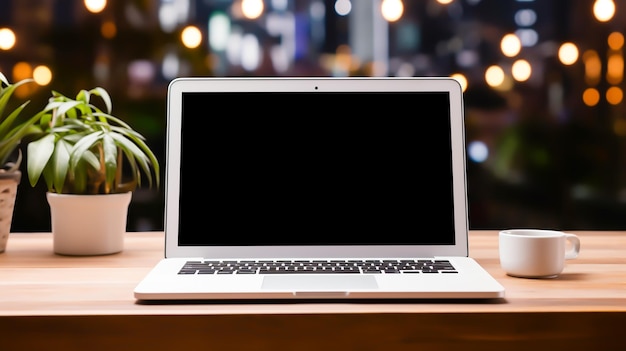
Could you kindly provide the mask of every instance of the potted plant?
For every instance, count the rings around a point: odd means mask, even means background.
[[[81,90],[74,99],[53,91],[45,108],[38,113],[38,125],[42,132],[27,145],[27,172],[30,184],[34,187],[43,176],[47,189],[46,198],[50,206],[54,253],[69,255],[97,255],[110,254],[122,251],[127,219],[128,208],[133,190],[142,184],[142,179],[147,179],[149,186],[159,186],[159,162],[146,143],[144,137],[121,119],[112,115],[112,102],[109,93],[100,86],[89,90]],[[92,102],[92,97],[98,97],[103,109]]]
[[[31,79],[25,79],[13,84],[9,82],[5,75],[0,72],[0,193],[0,253],[5,252],[12,223],[14,206],[17,192],[17,188],[21,179],[21,174],[20,167],[22,159],[22,155],[19,146],[23,138],[32,133],[36,133],[38,129],[34,124],[38,119],[37,115],[26,119],[22,118],[21,112],[30,102],[30,100],[25,102],[11,110],[6,110],[10,105],[11,98],[18,87],[34,81]]]

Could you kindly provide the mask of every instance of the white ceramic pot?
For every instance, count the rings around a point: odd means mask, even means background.
[[[132,193],[130,192],[117,194],[95,195],[81,195],[48,193],[47,198],[51,213],[51,225],[53,237],[53,248],[55,253],[65,255],[103,255],[122,252],[124,244],[124,236],[126,232],[127,216]]]

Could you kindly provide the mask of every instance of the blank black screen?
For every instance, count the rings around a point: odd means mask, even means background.
[[[449,97],[447,93],[369,93],[221,93],[184,93],[183,100],[180,217],[180,243],[186,245],[312,245],[335,244],[345,245],[450,244],[454,243]]]

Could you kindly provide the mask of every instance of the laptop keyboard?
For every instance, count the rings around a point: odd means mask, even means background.
[[[178,274],[188,275],[201,274],[311,274],[329,273],[352,274],[413,274],[422,273],[426,274],[441,273],[457,273],[457,271],[448,260],[417,259],[419,260],[258,260],[250,261],[246,260],[236,261],[232,260],[216,261],[187,261]]]

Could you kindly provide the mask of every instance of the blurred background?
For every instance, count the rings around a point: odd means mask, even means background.
[[[626,29],[626,2],[607,0],[180,0],[1,0],[0,5],[0,70],[13,82],[33,76],[38,84],[18,89],[19,99],[31,99],[30,109],[42,108],[52,89],[73,97],[79,90],[102,86],[112,94],[114,114],[122,117],[145,136],[165,168],[164,156],[166,91],[168,82],[178,76],[453,76],[463,83],[465,98],[470,221],[471,229],[498,229],[512,227],[533,227],[563,229],[626,230],[626,121],[624,95],[624,33]],[[50,231],[49,211],[43,186],[32,188],[24,175],[18,191],[12,232]],[[128,230],[163,230],[163,189],[137,189],[130,204]],[[229,113],[223,101],[208,102],[205,115]],[[423,113],[419,105],[413,110],[396,110],[404,114]],[[273,106],[276,110],[293,107]]]

